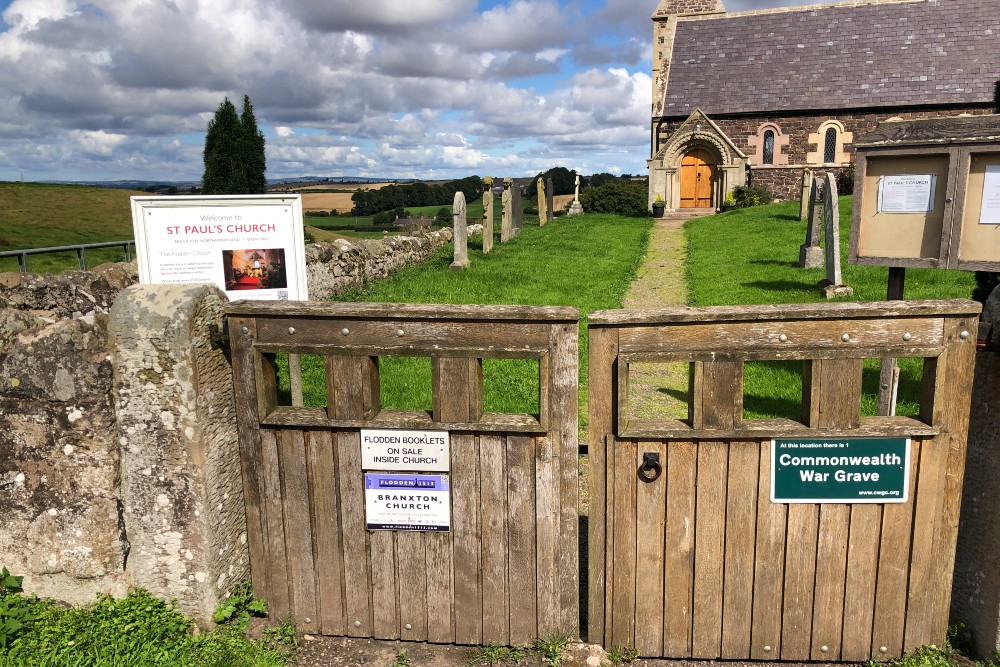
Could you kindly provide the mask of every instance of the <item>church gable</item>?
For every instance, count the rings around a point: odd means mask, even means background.
[[[980,0],[878,0],[871,2],[731,14],[684,17],[677,20],[669,54],[663,55],[670,68],[657,95],[656,114],[662,117],[687,116],[697,107],[710,115],[873,107],[990,103],[998,74],[996,54],[1000,52],[1000,13],[983,11]],[[684,0],[664,0],[663,4],[684,4]]]

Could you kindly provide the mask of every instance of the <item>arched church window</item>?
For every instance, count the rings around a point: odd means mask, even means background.
[[[837,130],[833,127],[828,127],[825,133],[824,146],[824,154],[823,163],[832,163],[836,162],[837,148]]]
[[[763,145],[762,164],[774,164],[774,142],[775,136],[773,130],[768,129],[764,132],[763,139]]]

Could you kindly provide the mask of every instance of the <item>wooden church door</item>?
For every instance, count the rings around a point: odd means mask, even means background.
[[[703,149],[695,149],[684,155],[681,166],[681,191],[680,208],[705,208],[713,206],[712,198],[714,171],[714,161],[709,152]]]

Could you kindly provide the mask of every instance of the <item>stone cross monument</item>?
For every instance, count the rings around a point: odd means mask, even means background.
[[[453,229],[454,261],[450,264],[450,268],[456,270],[463,270],[470,266],[467,247],[468,237],[465,197],[463,191],[457,191],[454,198],[453,211]]]
[[[583,209],[579,199],[580,176],[577,173],[575,180],[575,188],[574,199],[567,214],[568,216],[578,215],[583,213]]]
[[[523,192],[521,187],[514,184],[512,188],[513,222],[513,236],[519,235],[523,225]]]

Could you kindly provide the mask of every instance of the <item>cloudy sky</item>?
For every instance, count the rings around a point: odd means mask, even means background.
[[[408,178],[451,178],[473,174],[529,175],[555,165],[585,172],[644,173],[649,139],[651,15],[657,0],[41,0],[0,0],[0,180],[198,180],[201,175],[205,126],[225,95],[238,103],[248,93],[267,141],[267,177],[354,175]],[[806,0],[725,0],[729,11],[810,3]]]

